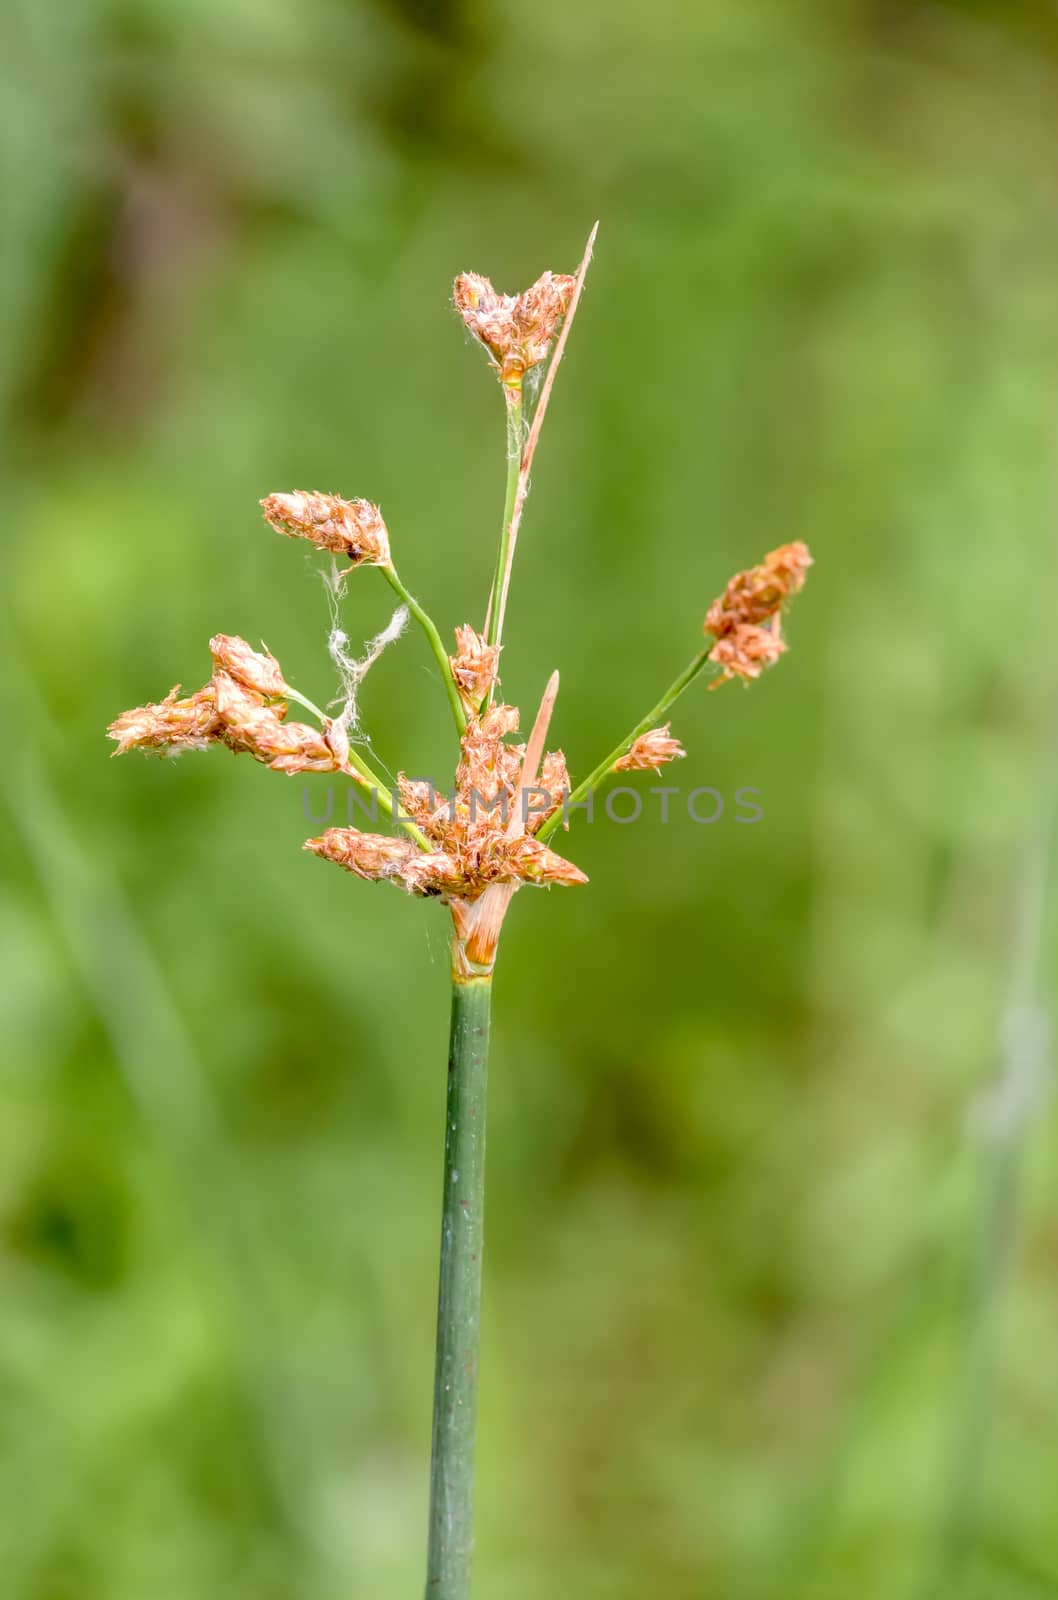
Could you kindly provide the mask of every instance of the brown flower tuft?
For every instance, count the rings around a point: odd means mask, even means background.
[[[709,660],[724,670],[714,687],[736,675],[748,680],[759,677],[763,669],[773,664],[786,649],[780,630],[780,612],[785,601],[802,589],[812,558],[806,544],[796,541],[770,552],[759,565],[736,575],[728,584],[723,595],[713,602],[705,619],[704,630],[718,641],[710,653]]]
[[[332,772],[345,767],[348,743],[340,724],[329,721],[322,731],[301,722],[287,723],[286,687],[279,664],[270,654],[256,652],[239,637],[218,635],[210,643],[215,665],[212,680],[192,696],[180,700],[178,685],[163,702],[125,711],[110,726],[107,733],[117,741],[116,755],[135,748],[160,750],[201,749],[220,742],[236,753],[246,753],[274,770],[290,774],[305,772]]]
[[[237,636],[218,635],[210,640],[210,649],[216,668],[221,669],[245,687],[266,697],[282,698],[288,691],[278,662],[268,651],[256,652],[246,641]]]
[[[576,281],[571,275],[546,272],[527,290],[517,297],[496,292],[489,279],[473,273],[462,274],[454,281],[454,303],[468,329],[489,351],[505,382],[519,382],[523,374],[546,359],[562,319],[569,309]]]
[[[614,772],[650,770],[656,771],[667,762],[684,758],[686,754],[678,740],[669,735],[670,723],[662,727],[651,730],[637,738],[626,753],[616,761],[613,768]]]
[[[573,886],[586,884],[589,880],[583,871],[534,838],[524,837],[510,843],[508,849],[512,875],[523,882],[532,884]]]
[[[291,775],[301,772],[334,772],[340,764],[321,731],[306,724],[285,722],[287,706],[267,704],[260,693],[248,688],[226,672],[218,669],[213,680],[222,741],[236,753],[246,753],[275,770]]]
[[[773,665],[785,651],[787,647],[776,625],[764,626],[745,624],[735,628],[718,640],[709,657],[710,661],[722,668],[722,675],[709,686],[714,689],[736,676],[748,681],[759,678],[763,670]]]
[[[398,880],[410,894],[443,898],[457,915],[468,914],[489,889],[505,886],[509,896],[521,885],[576,885],[587,881],[581,870],[532,837],[532,833],[560,804],[570,785],[562,752],[549,753],[543,761],[539,788],[548,790],[549,804],[546,810],[528,809],[524,820],[518,802],[526,747],[505,742],[517,730],[518,711],[502,703],[469,715],[453,800],[438,794],[430,783],[398,776],[400,805],[431,842],[432,849],[424,851],[403,840],[383,855],[377,837],[346,829],[331,829],[305,847],[361,876]]]
[[[562,805],[564,800],[571,790],[571,783],[564,752],[546,752],[542,760],[538,788],[545,792],[548,798],[546,809],[535,810],[535,797],[531,797],[534,805],[527,818],[527,831],[534,834]],[[569,829],[568,817],[563,824],[565,831]]]
[[[117,741],[116,756],[133,749],[171,751],[183,749],[204,749],[218,737],[219,725],[213,685],[209,684],[189,697],[180,700],[180,686],[176,685],[162,703],[152,703],[122,712],[107,728],[108,735]]]
[[[775,615],[787,599],[801,590],[812,559],[808,548],[802,541],[783,546],[768,554],[760,564],[731,578],[722,596],[711,605],[705,620],[705,631],[719,638],[741,625],[763,623]]]
[[[267,522],[276,530],[290,537],[304,538],[319,547],[348,558],[352,567],[363,565],[391,565],[391,556],[387,529],[377,506],[366,500],[347,501],[337,496],[318,492],[296,491],[288,494],[271,494],[260,502]]]
[[[456,685],[465,710],[472,714],[478,711],[496,680],[500,646],[489,646],[484,636],[468,625],[455,628],[456,654],[449,657]]]
[[[375,881],[399,877],[406,864],[418,853],[417,848],[409,839],[366,833],[350,828],[329,828],[321,836],[306,841],[303,848],[344,868],[362,879]]]

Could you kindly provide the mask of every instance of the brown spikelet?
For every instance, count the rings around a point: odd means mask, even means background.
[[[416,846],[408,839],[366,833],[350,828],[330,828],[318,837],[305,841],[304,849],[334,863],[361,878],[371,880],[398,878],[407,862],[417,854]]]
[[[108,735],[117,741],[116,756],[133,749],[171,751],[182,749],[204,749],[219,737],[221,727],[217,713],[213,685],[209,684],[189,697],[179,698],[180,686],[176,685],[162,702],[130,709],[120,714],[107,728]]]
[[[671,761],[684,758],[686,754],[678,740],[669,735],[670,723],[662,727],[651,730],[637,738],[626,753],[616,761],[613,768],[614,772],[649,770],[657,771],[663,765]]]
[[[527,884],[572,886],[586,884],[589,880],[582,870],[534,838],[525,836],[508,842],[507,853],[510,875]]]
[[[786,646],[780,634],[780,611],[785,602],[803,588],[807,570],[812,564],[812,556],[804,543],[798,540],[770,552],[759,565],[736,575],[709,609],[704,624],[705,633],[713,635],[716,641],[708,660],[724,669],[713,688],[735,676],[748,680],[756,678],[785,652]]]
[[[292,775],[303,772],[333,772],[341,764],[321,731],[303,723],[285,721],[287,706],[266,703],[261,695],[218,668],[213,679],[222,740],[236,753],[246,753],[274,770]]]
[[[812,560],[808,547],[798,540],[769,553],[759,565],[737,574],[728,584],[723,594],[711,606],[705,620],[704,630],[719,639],[739,625],[763,623],[776,614],[788,598],[801,591]]]
[[[387,529],[377,506],[366,500],[347,501],[338,496],[317,492],[296,491],[269,495],[260,502],[266,520],[273,528],[287,536],[305,539],[322,549],[347,557],[353,567],[363,565],[390,565],[391,555]]]
[[[257,652],[244,640],[237,636],[218,635],[210,640],[210,649],[215,665],[245,687],[267,697],[284,697],[287,688],[279,664],[268,651]]]
[[[451,820],[451,809],[448,800],[436,791],[431,782],[410,779],[403,773],[399,773],[397,781],[397,787],[403,812],[414,821],[432,842],[440,842],[444,839]]]
[[[722,668],[722,675],[709,686],[714,689],[736,676],[748,681],[759,678],[763,670],[773,665],[786,650],[787,646],[775,626],[762,626],[743,624],[736,627],[719,639],[710,653],[709,660]]]
[[[500,646],[489,646],[484,636],[468,625],[455,628],[456,653],[449,657],[456,685],[465,710],[469,713],[476,713],[491,690],[496,680]]]
[[[538,788],[548,796],[546,808],[530,811],[527,817],[527,831],[531,834],[536,832],[562,805],[571,788],[571,784],[565,754],[560,750],[555,752],[547,752],[542,759]],[[569,827],[568,818],[564,824],[567,832]]]

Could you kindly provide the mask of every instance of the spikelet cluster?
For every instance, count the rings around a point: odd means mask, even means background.
[[[268,494],[260,503],[267,524],[287,537],[303,540],[349,565],[383,567],[430,634],[461,734],[458,764],[449,796],[401,774],[397,783],[406,834],[391,836],[331,827],[304,848],[363,879],[393,882],[411,895],[444,900],[451,909],[462,962],[490,964],[511,895],[523,885],[575,885],[587,882],[584,873],[536,837],[546,822],[549,838],[571,789],[563,751],[542,752],[558,682],[553,676],[527,743],[518,742],[519,711],[496,700],[500,645],[468,624],[455,629],[455,650],[447,655],[427,617],[405,591],[394,569],[388,530],[376,503],[311,490]],[[318,727],[288,719],[288,699],[305,700],[289,686],[275,657],[235,636],[218,635],[209,642],[214,668],[207,684],[185,697],[177,685],[163,700],[123,712],[108,728],[117,751],[177,752],[219,744],[284,773],[344,772],[368,788],[373,781],[366,760],[349,752],[354,703],[348,692],[392,637],[392,629],[379,636],[362,663],[353,663],[344,652],[345,635],[335,626],[330,639],[331,657],[342,669],[343,711],[333,719],[317,711]],[[548,359],[564,322],[572,313],[591,251],[590,239],[578,276],[546,272],[519,296],[500,294],[486,277],[466,272],[455,280],[453,301],[467,329],[487,350],[512,406],[523,377]],[[734,576],[705,617],[709,661],[721,670],[717,682],[755,679],[787,649],[779,628],[782,608],[803,586],[812,559],[805,544],[796,541],[773,551],[758,565]],[[666,722],[631,739],[622,754],[596,775],[655,771],[686,754]],[[520,495],[527,489],[527,457],[518,461]],[[678,682],[656,712],[659,717],[685,685]]]
[[[529,371],[546,359],[563,318],[569,310],[576,281],[571,275],[546,272],[527,290],[515,297],[498,293],[488,278],[472,273],[461,274],[455,281],[453,297],[455,306],[468,330],[489,352],[505,383],[516,383]]]
[[[238,636],[218,635],[209,642],[215,668],[211,680],[188,698],[180,698],[179,684],[162,701],[125,711],[106,730],[117,743],[116,755],[134,749],[174,754],[187,749],[202,749],[221,743],[236,753],[245,753],[274,770],[287,774],[340,771],[344,758],[344,730],[327,720],[321,730],[299,722],[287,722],[286,685],[278,661],[267,651],[257,652]]]
[[[291,493],[273,493],[260,501],[266,522],[277,531],[289,537],[305,539],[319,548],[347,558],[352,568],[364,565],[386,566],[392,564],[388,532],[378,507],[364,498],[349,501],[335,495],[317,492],[295,491]]]
[[[563,752],[547,753],[532,797],[520,789],[527,748],[507,741],[518,729],[519,713],[512,706],[496,705],[468,717],[452,798],[439,795],[430,784],[400,775],[399,792],[404,809],[426,836],[432,848],[424,852],[411,840],[397,840],[348,828],[331,828],[304,847],[363,878],[395,881],[412,894],[472,905],[491,885],[573,885],[588,882],[581,870],[532,836],[561,804],[570,786]]]
[[[813,561],[807,546],[798,540],[770,552],[759,565],[735,575],[705,616],[704,631],[716,639],[708,659],[723,670],[717,684],[737,676],[747,681],[758,678],[764,669],[774,664],[787,648],[781,633],[781,610],[786,601],[803,588],[806,574]]]

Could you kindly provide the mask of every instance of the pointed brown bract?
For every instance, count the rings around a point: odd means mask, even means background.
[[[469,713],[477,713],[496,681],[500,646],[489,646],[484,636],[468,625],[455,628],[456,653],[449,657],[457,689],[465,710]]]
[[[473,273],[461,274],[455,281],[453,297],[455,305],[468,329],[489,351],[505,382],[516,382],[526,372],[546,359],[563,318],[569,309],[576,281],[571,275],[546,272],[527,290],[518,296],[502,295],[494,289],[489,279]]]
[[[807,546],[799,540],[770,552],[759,565],[736,575],[728,584],[723,594],[711,606],[705,620],[704,631],[717,640],[708,659],[724,670],[717,684],[736,676],[749,680],[757,678],[765,668],[773,664],[786,649],[780,630],[779,619],[783,603],[802,589],[812,558]]]
[[[614,772],[649,770],[657,771],[663,765],[671,761],[684,758],[686,754],[678,740],[669,735],[670,723],[662,727],[651,730],[637,738],[626,753],[616,761],[613,768]]]
[[[266,521],[277,531],[290,537],[303,538],[320,548],[347,557],[353,567],[363,565],[391,565],[391,555],[387,529],[377,506],[364,499],[348,501],[338,496],[317,492],[296,491],[269,495],[260,502]]]

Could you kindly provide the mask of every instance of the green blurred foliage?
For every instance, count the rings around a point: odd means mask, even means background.
[[[720,822],[577,826],[567,844],[591,888],[518,897],[497,976],[476,1592],[509,1600],[699,1600],[1012,1600],[1058,1593],[1056,1134],[1044,1109],[1008,1141],[972,1137],[970,1107],[1001,1063],[1004,1014],[1053,990],[1054,929],[1030,914],[1053,817],[1058,375],[1058,23],[1035,4],[603,1],[529,8],[467,0],[86,0],[78,7],[14,0],[0,18],[0,394],[4,478],[3,1059],[0,1081],[0,1559],[9,1600],[380,1600],[419,1592],[424,1540],[447,973],[445,915],[306,858],[301,786],[224,757],[109,763],[101,729],[120,708],[204,679],[212,631],[263,637],[307,693],[329,696],[325,600],[302,552],[259,524],[259,495],[303,484],[381,500],[407,577],[445,626],[481,617],[502,490],[502,407],[446,304],[451,277],[473,267],[510,289],[574,264],[596,215],[600,247],[540,452],[509,617],[504,689],[526,707],[561,665],[557,732],[576,774],[595,762],[695,649],[703,610],[732,571],[794,536],[809,540],[818,563],[790,621],[791,656],[756,689],[689,696],[674,722],[690,753],[677,778],[729,797]],[[421,639],[410,635],[371,673],[363,708],[382,762],[439,775],[451,762],[445,706]],[[390,593],[367,572],[349,587],[347,628],[359,640],[389,616]],[[764,820],[737,826],[730,797],[759,787]]]

